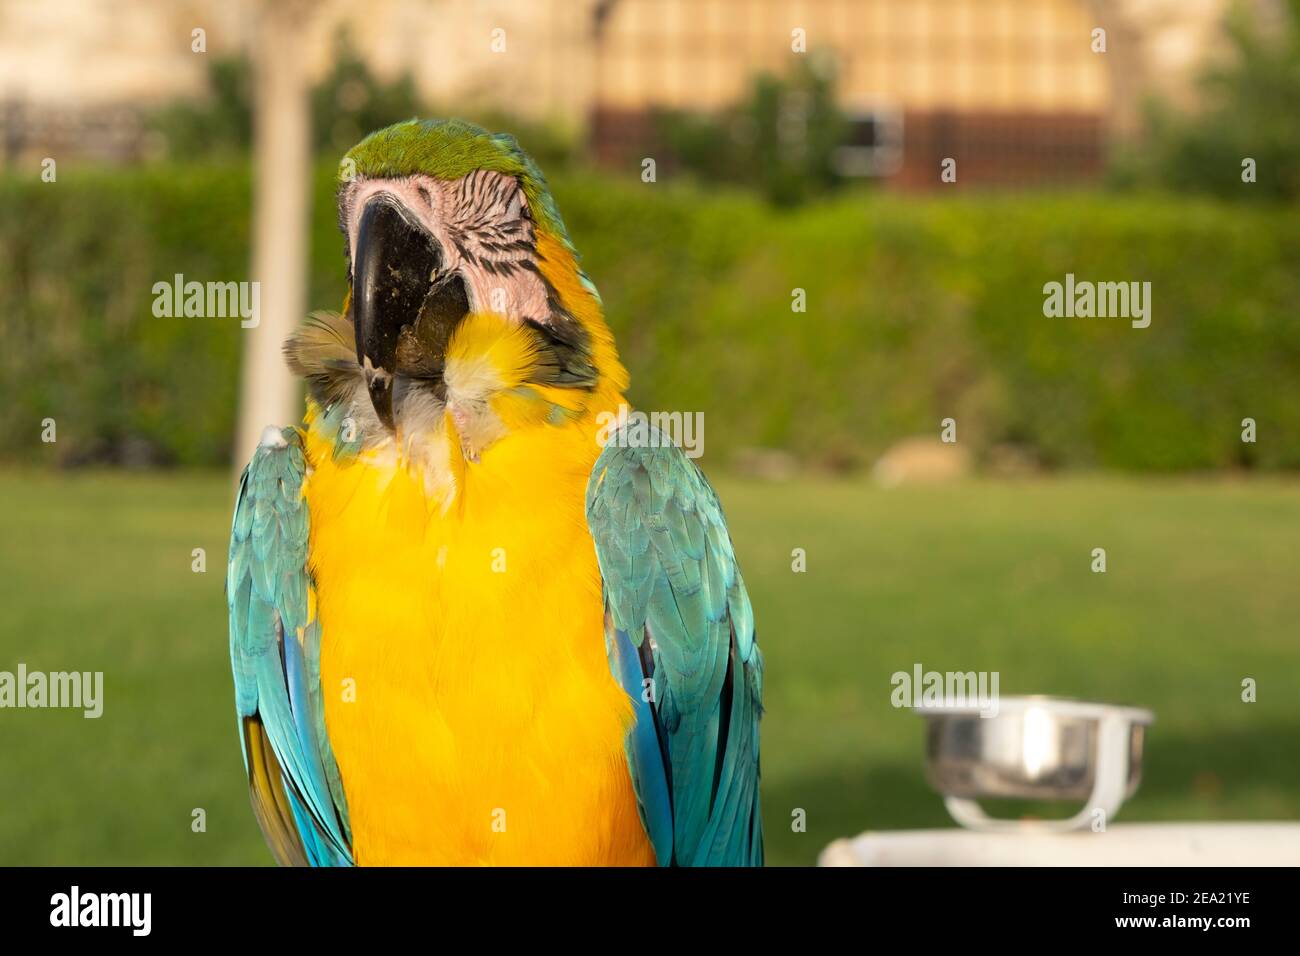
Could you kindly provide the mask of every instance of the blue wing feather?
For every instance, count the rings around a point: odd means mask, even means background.
[[[311,585],[307,570],[308,514],[301,488],[306,468],[300,435],[293,429],[283,429],[278,440],[261,444],[242,477],[233,520],[227,582],[232,667],[236,706],[254,810],[279,862],[346,866],[352,863],[346,805],[326,732],[319,690],[319,627],[308,619],[308,593]]]
[[[761,714],[761,654],[754,639],[752,611],[716,494],[693,462],[652,428],[639,446],[617,433],[597,460],[587,492],[587,516],[601,571],[606,610],[606,644],[613,674],[632,700],[636,721],[627,739],[627,757],[643,820],[661,865],[761,865],[763,858],[759,793],[758,721]],[[651,701],[642,700],[645,680],[651,680]]]
[[[645,680],[637,648],[625,632],[610,627],[607,631],[607,648],[612,670],[620,684],[628,693],[633,703],[635,723],[629,733],[627,749],[643,823],[654,847],[658,864],[665,867],[672,861],[674,837],[667,769],[663,759],[663,745],[654,712],[645,692]]]

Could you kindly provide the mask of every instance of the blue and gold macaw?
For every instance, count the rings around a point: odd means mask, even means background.
[[[290,364],[309,386],[302,427],[268,430],[242,478],[234,517],[227,584],[236,704],[255,815],[278,861],[287,864],[761,865],[763,857],[759,796],[759,731],[762,667],[750,605],[717,497],[693,462],[654,430],[613,430],[628,386],[594,286],[587,280],[539,169],[511,138],[459,121],[408,121],[373,134],[348,153],[338,204],[348,250],[350,289],[342,315],[316,315],[285,345]]]

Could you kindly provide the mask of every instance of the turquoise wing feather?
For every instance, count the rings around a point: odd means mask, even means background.
[[[301,489],[306,469],[301,436],[295,429],[268,430],[241,479],[233,520],[227,577],[231,659],[241,739],[254,812],[275,857],[283,865],[350,865],[352,861],[347,811],[338,770],[325,731],[319,672],[320,634],[318,623],[308,620],[308,595],[312,584],[307,570],[308,510]]]
[[[632,701],[636,719],[625,745],[642,819],[661,865],[758,866],[763,862],[759,785],[759,719],[761,715],[762,658],[755,637],[752,611],[717,496],[694,462],[651,428],[641,447],[624,447],[621,431],[614,436],[596,463],[587,490],[587,517],[601,571],[606,612],[606,646],[612,671]]]

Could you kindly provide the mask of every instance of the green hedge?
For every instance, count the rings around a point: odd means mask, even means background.
[[[1026,194],[924,198],[860,193],[786,213],[744,194],[576,175],[554,183],[557,199],[603,297],[633,380],[632,398],[641,407],[705,412],[705,448],[714,462],[748,446],[782,447],[815,464],[864,464],[903,435],[937,434],[941,418],[957,418],[959,440],[979,454],[1006,442],[1030,450],[1049,466],[1166,470],[1300,467],[1300,232],[1294,207],[1246,208],[1166,198]],[[182,464],[215,464],[228,457],[242,332],[234,319],[158,319],[151,312],[153,283],[183,272],[187,279],[234,281],[247,276],[250,179],[243,168],[168,167],[128,171],[61,170],[57,184],[0,179],[1,434],[5,457],[51,459],[135,440]],[[1152,282],[1152,327],[1133,330],[1125,319],[1045,318],[1042,287],[1069,272],[1084,280]],[[342,245],[336,226],[329,169],[316,177],[309,301],[313,308],[337,308],[344,292]],[[40,421],[58,421],[58,446],[40,444]],[[1240,442],[1240,421],[1258,421],[1258,444]],[[807,312],[790,310],[794,288],[806,290]]]

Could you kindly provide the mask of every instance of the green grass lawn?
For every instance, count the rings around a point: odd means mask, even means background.
[[[718,482],[749,586],[767,663],[763,801],[770,863],[807,865],[830,839],[867,829],[949,825],[940,801],[922,779],[922,722],[890,704],[891,673],[913,669],[999,671],[1002,693],[1052,693],[1144,705],[1156,710],[1143,786],[1121,813],[1121,820],[1300,818],[1300,485],[1071,477],[1072,479],[878,491],[862,481]],[[232,707],[222,586],[232,485],[223,474],[58,474],[0,471],[4,534],[0,544],[0,669],[105,671],[105,715],[94,721],[70,711],[0,710],[0,864],[244,864],[270,861],[248,805]],[[1092,548],[1108,549],[1108,573],[1090,573]],[[1241,702],[1241,681],[1258,681],[1258,703]],[[791,572],[793,548],[806,549],[807,571]],[[191,571],[194,548],[206,549],[207,573]],[[791,832],[792,812],[806,811],[807,832]],[[196,807],[206,812],[206,833],[191,830]]]

